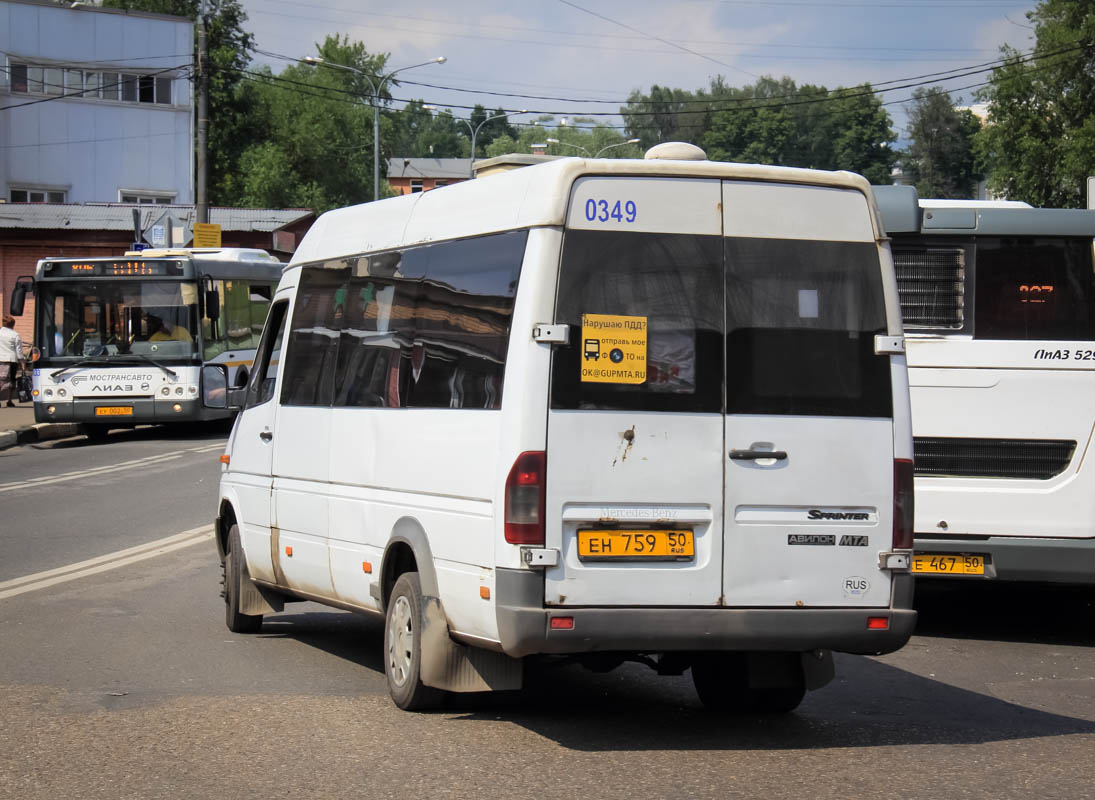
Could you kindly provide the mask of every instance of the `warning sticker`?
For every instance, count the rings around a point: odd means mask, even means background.
[[[640,384],[646,382],[647,358],[647,317],[587,314],[582,315],[582,337],[581,382]]]

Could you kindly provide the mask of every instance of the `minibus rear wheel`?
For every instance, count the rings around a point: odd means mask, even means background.
[[[749,687],[749,658],[747,653],[729,652],[700,653],[693,662],[691,671],[694,685],[703,705],[710,710],[734,714],[779,714],[791,712],[800,704],[805,694],[805,683],[798,654],[783,654],[787,658],[783,671],[787,679],[785,685]],[[781,654],[770,654],[775,657]]]
[[[233,524],[229,530],[228,545],[222,568],[222,573],[224,584],[224,595],[226,606],[226,624],[229,630],[235,633],[255,633],[261,631],[262,615],[248,615],[240,612],[239,591],[242,579],[245,575],[246,568],[237,524]]]
[[[445,694],[441,690],[424,685],[421,681],[423,614],[423,599],[418,572],[404,572],[397,580],[388,601],[385,619],[385,672],[392,701],[402,710],[422,710],[438,706]]]

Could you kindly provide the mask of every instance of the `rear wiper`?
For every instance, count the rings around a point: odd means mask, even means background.
[[[160,369],[172,378],[178,376],[174,371],[143,354],[139,353],[128,353],[123,356],[111,359],[111,363],[117,363],[126,361],[136,357]]]
[[[70,370],[85,366],[107,364],[111,363],[111,359],[95,358],[84,359],[66,366],[55,372],[51,373],[50,377],[54,379],[58,378],[64,373]]]

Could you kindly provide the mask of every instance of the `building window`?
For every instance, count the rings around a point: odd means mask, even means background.
[[[410,192],[412,193],[423,192],[423,181],[420,179],[410,179]]]
[[[143,192],[130,191],[119,191],[120,202],[124,203],[141,204],[172,204],[175,200],[175,195],[171,193]]]
[[[16,189],[12,188],[10,192],[10,202],[17,203],[66,203],[66,192],[64,191],[34,188],[22,188]]]
[[[12,63],[10,67],[11,91],[15,93],[66,95],[125,102],[170,105],[172,102],[172,85],[175,79],[169,74],[155,75],[94,71],[63,67],[50,67],[36,66],[23,63]]]
[[[436,188],[448,185],[449,182],[446,180],[440,180],[440,179],[435,181],[435,188]]]

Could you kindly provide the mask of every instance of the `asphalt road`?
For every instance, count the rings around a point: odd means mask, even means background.
[[[0,489],[24,481],[28,486],[0,492],[0,709],[0,798],[242,797],[511,797],[520,798],[753,797],[840,798],[885,797],[1095,797],[1095,591],[963,584],[922,587],[919,633],[903,651],[880,658],[838,657],[838,679],[785,717],[721,717],[702,710],[687,675],[668,679],[634,664],[600,676],[571,666],[546,672],[522,692],[457,697],[443,710],[427,714],[400,713],[388,700],[381,666],[381,622],[302,603],[268,619],[257,636],[232,635],[224,628],[217,556],[209,538],[184,538],[178,548],[143,552],[141,560],[65,574],[49,586],[17,579],[194,529],[210,522],[217,470],[215,446],[224,435],[165,435],[154,430],[118,435],[100,447],[73,442],[7,451],[0,458]],[[84,472],[48,485],[47,478]]]

